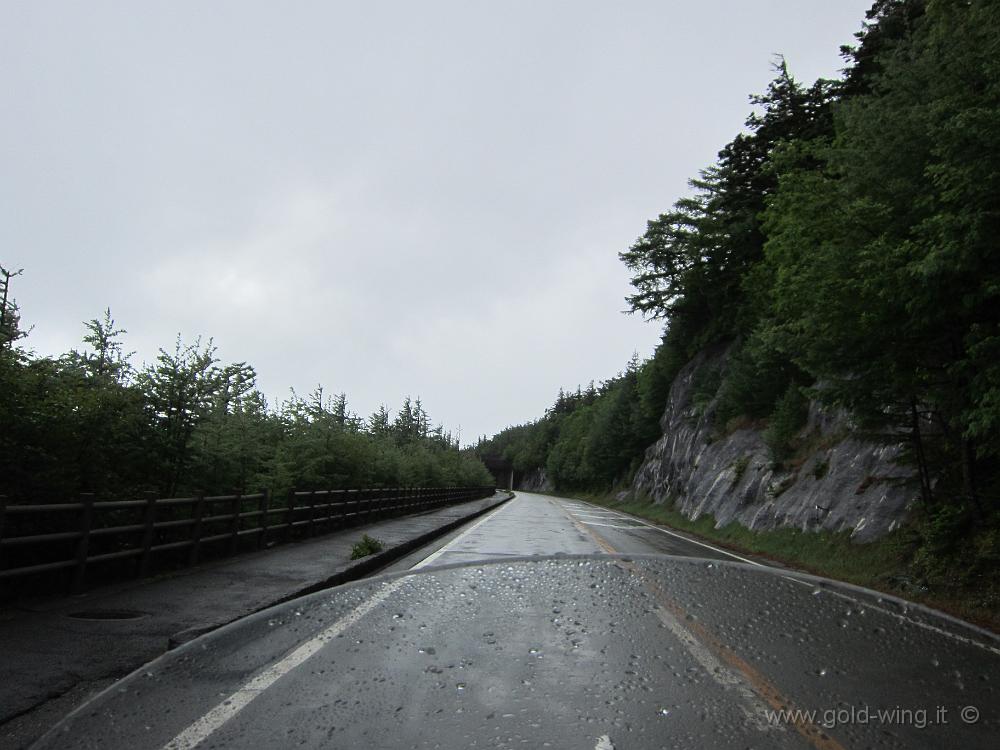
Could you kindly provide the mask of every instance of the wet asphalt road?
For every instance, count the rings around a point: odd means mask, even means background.
[[[176,650],[121,682],[44,737],[39,747],[188,748],[192,747],[423,748],[517,748],[815,747],[995,747],[998,731],[1000,647],[996,639],[919,607],[782,571],[736,562],[726,553],[584,503],[519,492],[516,499],[462,531],[407,571],[323,592],[253,616]]]
[[[630,516],[580,501],[518,491],[516,499],[451,541],[443,548],[417,564],[421,566],[462,563],[472,560],[500,559],[506,556],[619,553],[626,554],[664,554],[745,562],[749,559],[686,538]]]

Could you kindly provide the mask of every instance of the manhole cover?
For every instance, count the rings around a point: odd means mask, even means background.
[[[89,620],[112,621],[129,620],[138,619],[147,616],[147,613],[138,611],[126,610],[98,610],[87,610],[70,613],[67,616],[74,619]]]

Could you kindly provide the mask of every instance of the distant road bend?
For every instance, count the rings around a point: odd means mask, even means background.
[[[903,747],[994,748],[999,727],[1000,642],[991,635],[931,611],[869,592],[765,566],[617,512],[573,500],[520,492],[515,499],[435,546],[400,562],[384,576],[319,593],[257,614],[190,643],[146,666],[73,714],[40,741],[37,747],[217,748],[268,747],[344,748],[519,747],[588,748]]]

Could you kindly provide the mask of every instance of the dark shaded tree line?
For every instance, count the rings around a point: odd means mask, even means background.
[[[57,357],[39,357],[12,343],[21,336],[13,313],[3,316],[10,328],[0,349],[0,493],[13,500],[56,501],[84,492],[112,498],[150,491],[165,496],[243,491],[389,486],[490,485],[494,481],[480,461],[440,426],[434,426],[421,401],[407,398],[395,416],[384,406],[366,420],[349,411],[345,394],[328,395],[321,386],[304,398],[295,393],[273,408],[257,388],[254,368],[245,362],[222,364],[212,341],[185,343],[179,336],[171,349],[161,349],[155,361],[136,369],[123,346],[123,334],[107,310],[103,318],[86,322],[82,348]]]
[[[641,364],[635,355],[622,373],[596,386],[592,382],[587,388],[569,392],[560,390],[555,402],[537,422],[508,428],[490,439],[481,439],[476,448],[478,453],[501,455],[513,462],[515,472],[522,475],[541,469],[560,489],[606,489],[625,480],[637,467],[644,448],[656,440],[659,434],[658,421],[662,413],[669,383],[664,373],[662,357],[655,357]]]

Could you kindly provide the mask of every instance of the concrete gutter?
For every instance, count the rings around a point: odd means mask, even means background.
[[[243,612],[239,616],[211,624],[183,630],[171,636],[167,648],[172,649],[193,639],[248,615],[293,599],[364,578],[375,573],[412,552],[457,528],[499,507],[515,496],[513,492],[499,491],[489,502],[480,508],[404,541],[386,547],[380,552],[355,560],[350,560],[334,573],[322,580],[316,581],[251,611]],[[351,529],[356,538],[374,529],[375,525]],[[466,506],[480,501],[462,505],[462,509]]]

